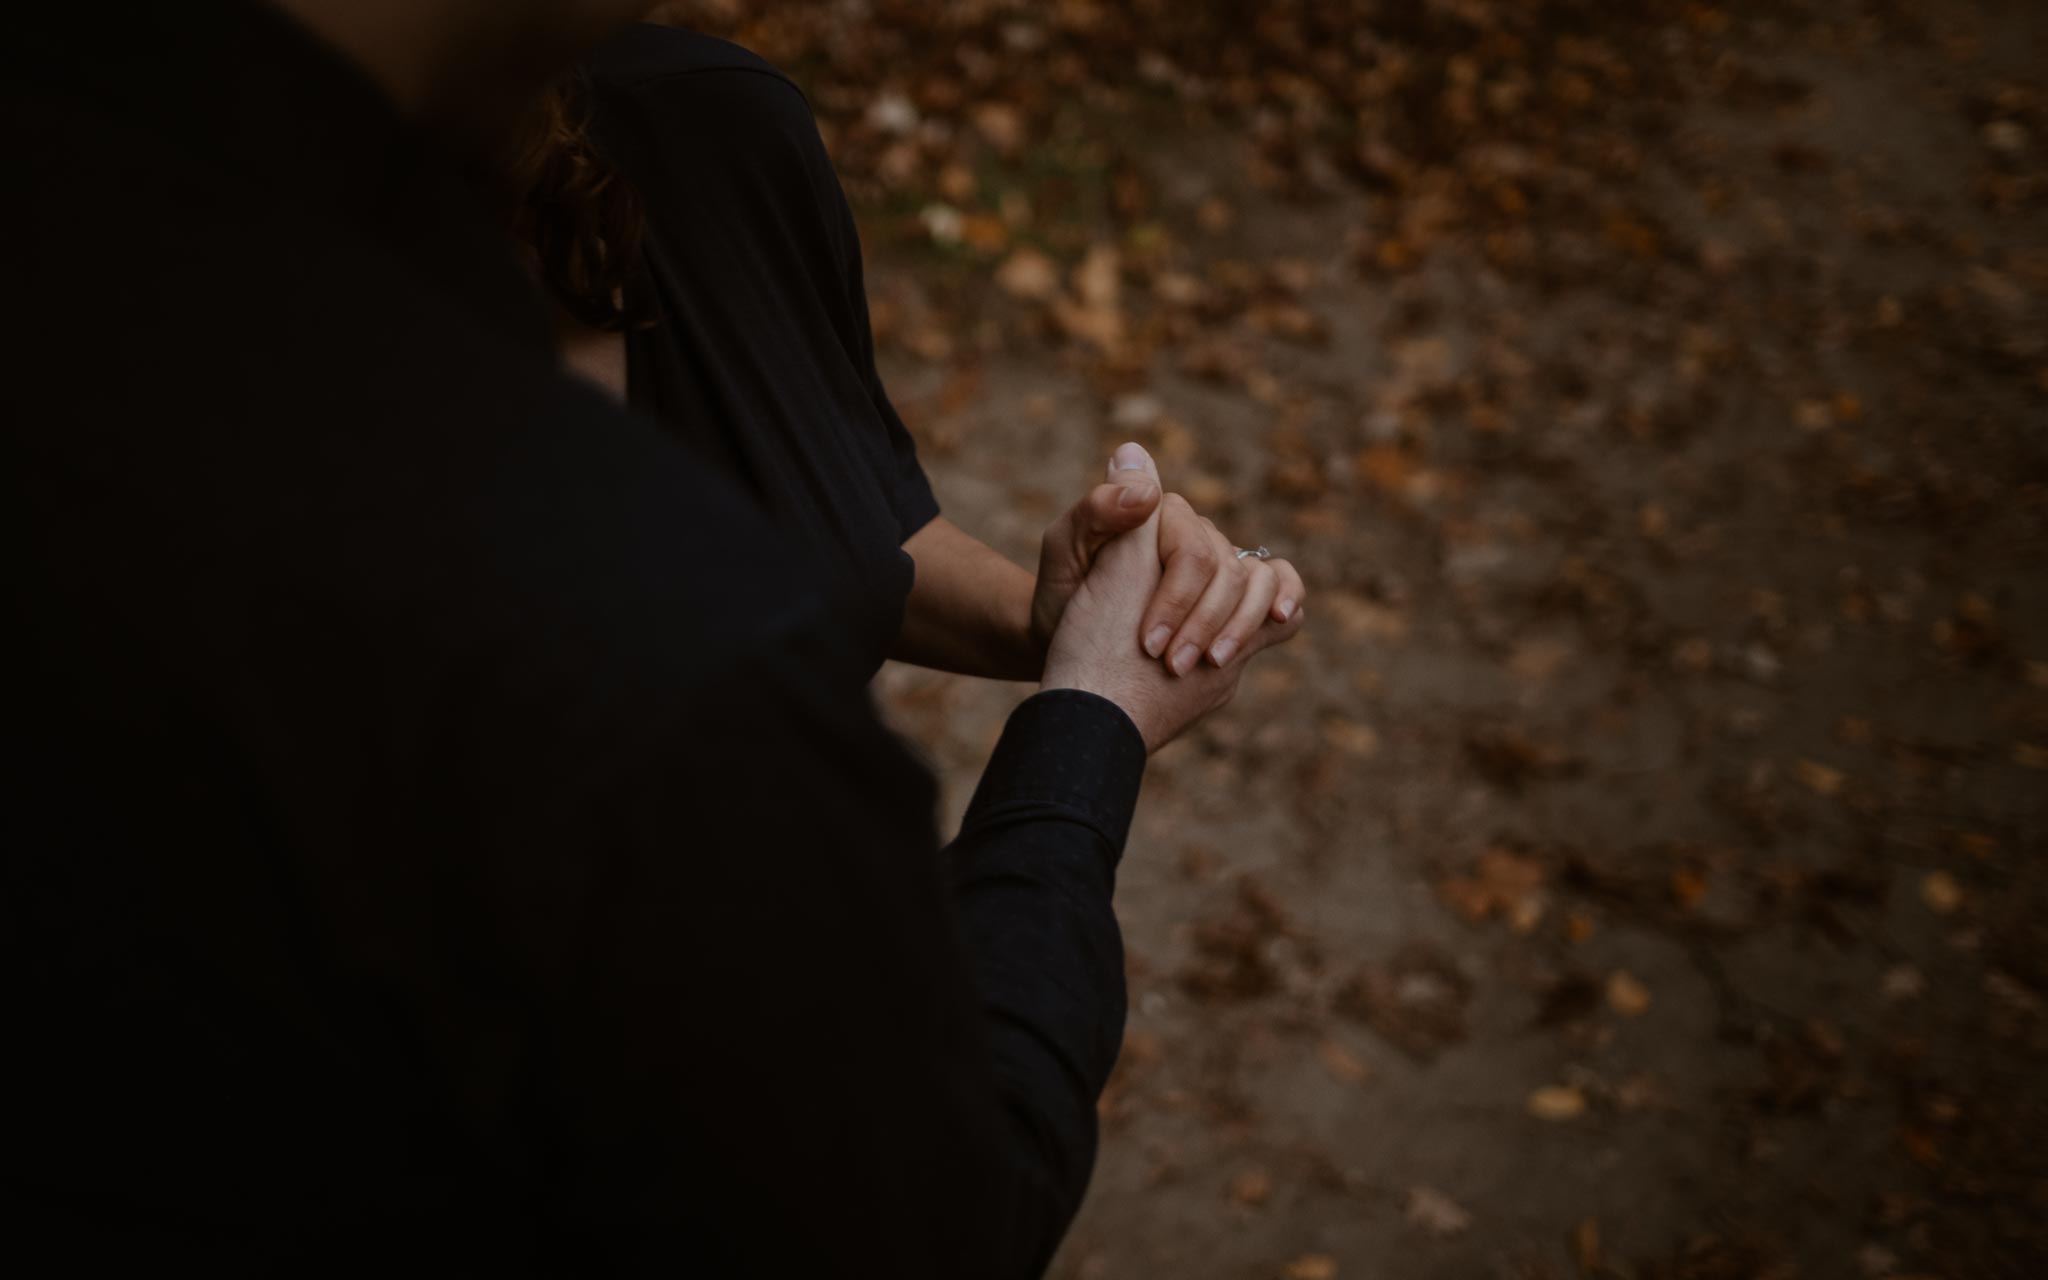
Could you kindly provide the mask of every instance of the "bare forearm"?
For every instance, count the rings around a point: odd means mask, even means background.
[[[904,544],[915,564],[915,577],[899,638],[892,655],[899,660],[947,671],[995,679],[1037,681],[1042,673],[1045,652],[1043,641],[1034,637],[1032,623],[1033,575],[941,516],[928,524]]]

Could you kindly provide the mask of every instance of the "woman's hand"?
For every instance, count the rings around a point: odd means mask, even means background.
[[[1120,446],[1110,462],[1109,483],[1099,486],[1046,531],[1031,608],[1033,643],[1045,646],[1104,545],[1120,534],[1138,527],[1158,509],[1157,546],[1163,572],[1143,613],[1137,636],[1143,651],[1183,677],[1205,660],[1213,667],[1222,667],[1255,643],[1259,649],[1293,634],[1307,595],[1298,573],[1287,560],[1240,558],[1231,542],[1177,494],[1163,493],[1147,452],[1134,443]]]

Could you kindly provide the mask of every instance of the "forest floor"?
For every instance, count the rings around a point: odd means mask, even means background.
[[[1155,761],[1120,880],[1132,1007],[1091,1196],[1052,1274],[1061,1279],[1398,1280],[1409,1277],[2037,1277],[2048,1275],[2048,91],[2048,8],[2030,0],[1680,3],[1676,0],[1145,0],[1022,4],[793,1],[680,6],[793,70],[810,94],[863,222],[881,361],[949,515],[1022,560],[1122,438],[1148,443],[1167,478],[1235,538],[1293,558],[1312,590],[1305,634],[1256,663],[1236,704]],[[893,719],[940,769],[954,820],[1019,689],[890,667],[877,686]]]

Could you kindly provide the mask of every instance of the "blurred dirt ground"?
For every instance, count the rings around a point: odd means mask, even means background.
[[[736,0],[675,6],[674,16],[756,47],[805,83],[862,217],[883,366],[951,517],[1029,563],[1039,531],[1132,436],[1230,533],[1295,558],[1314,592],[1305,636],[1258,663],[1233,709],[1156,761],[1121,880],[1133,1007],[1092,1194],[1054,1275],[1309,1280],[1417,1277],[2043,1277],[2048,1267],[2048,260],[2048,7],[2033,1],[1320,0],[943,3]],[[894,718],[942,770],[954,819],[1018,690],[891,667],[879,688]]]

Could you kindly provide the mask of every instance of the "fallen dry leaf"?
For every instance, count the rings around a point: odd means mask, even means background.
[[[1900,1128],[1899,1141],[1909,1157],[1922,1166],[1929,1168],[1939,1167],[1943,1160],[1936,1134],[1927,1128],[1916,1125],[1908,1125]]]
[[[1918,968],[1908,964],[1894,965],[1885,972],[1880,981],[1880,992],[1884,999],[1891,1003],[1913,999],[1924,993],[1926,985],[1925,977]]]
[[[972,214],[964,217],[960,225],[960,234],[962,242],[978,252],[992,255],[1004,249],[1009,243],[1010,229],[1001,218],[987,214]]]
[[[1320,1062],[1333,1079],[1346,1084],[1361,1084],[1370,1077],[1370,1070],[1364,1062],[1335,1040],[1326,1038],[1317,1045],[1317,1055]]]
[[[1519,678],[1534,683],[1548,681],[1573,655],[1574,647],[1569,641],[1558,637],[1536,637],[1519,642],[1511,653],[1507,661],[1508,670]]]
[[[1538,739],[1513,725],[1491,725],[1475,729],[1466,739],[1466,753],[1480,773],[1496,785],[1513,790],[1531,781],[1567,777],[1582,772],[1583,763],[1574,753],[1554,743]]]
[[[1834,731],[1835,740],[1846,746],[1863,747],[1870,745],[1875,740],[1875,726],[1867,716],[1842,716],[1837,722]]]
[[[965,216],[953,205],[936,202],[925,207],[919,214],[919,219],[934,243],[943,246],[952,246],[962,243],[965,231]]]
[[[1409,1189],[1404,1200],[1403,1212],[1409,1222],[1431,1235],[1448,1238],[1462,1233],[1470,1226],[1471,1218],[1468,1211],[1449,1197],[1433,1188],[1420,1186]]]
[[[1246,1169],[1233,1178],[1230,1188],[1230,1197],[1233,1202],[1248,1207],[1263,1205],[1271,1196],[1272,1184],[1270,1176],[1262,1169]]]
[[[1600,1227],[1597,1219],[1589,1217],[1581,1220],[1573,1228],[1571,1240],[1574,1259],[1581,1273],[1590,1276],[1602,1270],[1603,1257]]]
[[[1312,967],[1320,963],[1312,946],[1294,931],[1276,898],[1250,873],[1238,878],[1233,901],[1223,913],[1196,922],[1190,934],[1195,956],[1177,976],[1182,989],[1198,1000],[1216,1002],[1251,1000],[1271,993],[1281,984],[1284,970],[1276,943],[1293,943],[1284,953],[1287,965]]]
[[[1680,867],[1671,873],[1671,891],[1674,902],[1683,909],[1691,910],[1704,898],[1708,887],[1704,873],[1692,868]]]
[[[1090,248],[1073,273],[1073,286],[1081,302],[1091,309],[1114,308],[1120,300],[1122,257],[1114,245],[1098,244]]]
[[[1377,731],[1365,723],[1340,717],[1332,717],[1324,721],[1322,728],[1324,741],[1335,751],[1363,759],[1371,757],[1378,752],[1380,741]]]
[[[1407,615],[1398,608],[1377,603],[1362,596],[1342,590],[1317,594],[1314,603],[1316,610],[1334,617],[1339,628],[1348,639],[1369,638],[1384,641],[1398,641],[1406,637],[1408,629]]]
[[[1573,1086],[1541,1086],[1533,1091],[1527,1099],[1527,1109],[1530,1115],[1542,1120],[1556,1122],[1568,1121],[1583,1115],[1588,1105],[1582,1091]]]
[[[1121,432],[1141,431],[1154,427],[1165,415],[1165,403],[1157,396],[1148,392],[1133,392],[1117,397],[1110,407],[1110,423]]]
[[[1035,301],[1046,301],[1059,291],[1060,285],[1058,268],[1051,258],[1036,249],[1024,247],[1015,250],[996,272],[995,281],[1004,291],[1015,297]]]
[[[1831,797],[1839,793],[1846,778],[1841,771],[1808,759],[1800,759],[1795,766],[1795,775],[1801,783],[1816,794]]]
[[[1652,996],[1647,986],[1626,971],[1617,970],[1609,976],[1606,986],[1606,994],[1609,1005],[1618,1013],[1626,1017],[1638,1017],[1647,1011],[1651,1004]]]
[[[950,204],[959,205],[971,202],[979,189],[979,182],[971,168],[958,162],[942,167],[937,180],[938,191]]]
[[[1987,860],[1996,854],[1999,846],[1996,838],[1988,833],[1973,831],[1957,831],[1953,835],[1954,845],[1958,852],[1980,861]]]
[[[1013,105],[1000,102],[989,102],[976,107],[973,113],[973,121],[978,132],[1003,155],[1012,156],[1021,150],[1025,142],[1026,126],[1022,113]]]
[[[1446,877],[1435,886],[1440,900],[1471,922],[1478,923],[1495,918],[1506,919],[1517,932],[1527,932],[1540,920],[1545,906],[1543,891],[1545,872],[1541,864],[1532,858],[1504,849],[1493,849],[1480,856],[1470,874]]]
[[[1471,983],[1447,954],[1423,942],[1404,946],[1387,965],[1367,965],[1337,991],[1334,1002],[1337,1011],[1359,1021],[1401,1051],[1424,1062],[1465,1037],[1465,1010],[1472,991]]]
[[[1715,650],[1712,642],[1702,637],[1691,637],[1674,646],[1671,657],[1673,668],[1687,674],[1702,674],[1712,669],[1715,661]]]
[[[1924,904],[1935,913],[1945,915],[1954,912],[1962,903],[1964,895],[1962,889],[1953,876],[1944,871],[1932,871],[1923,876],[1920,885],[1920,895]]]
[[[1827,402],[1819,400],[1802,401],[1795,407],[1794,418],[1800,430],[1808,432],[1824,431],[1834,425],[1835,417],[1832,408]]]

